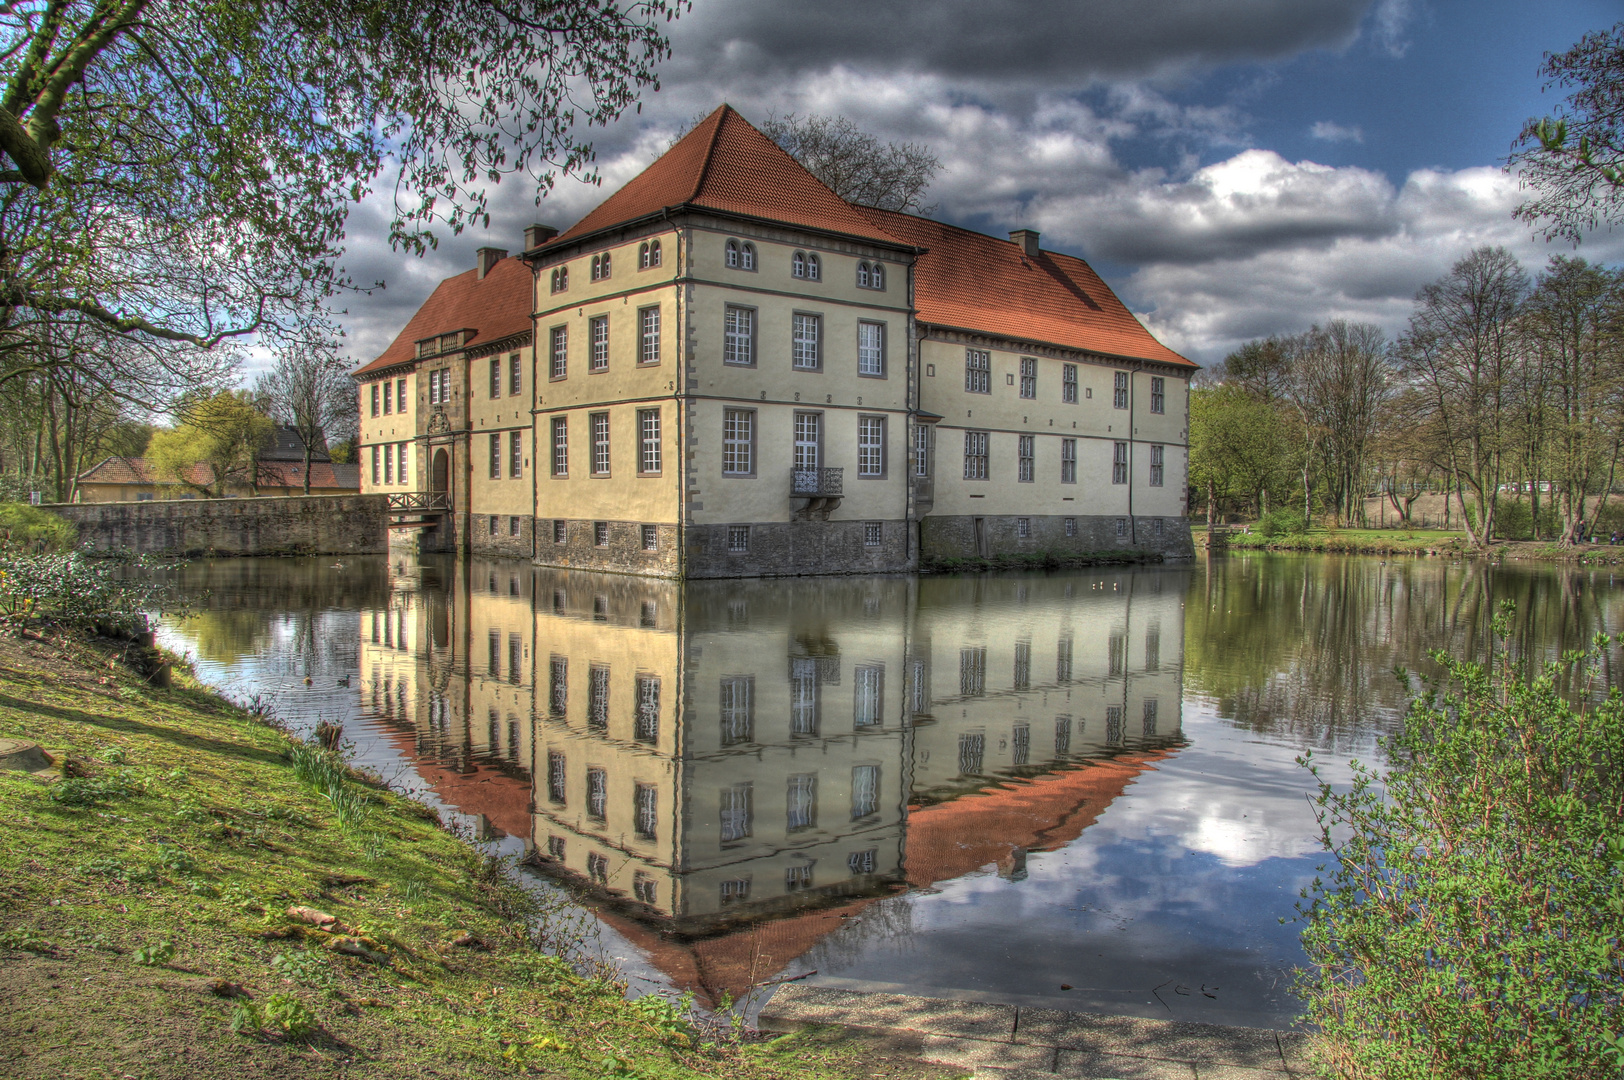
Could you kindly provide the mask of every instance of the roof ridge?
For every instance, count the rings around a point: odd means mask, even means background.
[[[693,187],[685,202],[691,202],[697,199],[702,190],[714,159],[716,148],[727,113],[733,111],[730,105],[725,102],[712,113],[716,118],[704,156]]]

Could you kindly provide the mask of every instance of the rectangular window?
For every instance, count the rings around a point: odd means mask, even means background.
[[[408,411],[407,381],[404,377],[397,381],[397,412],[403,414]]]
[[[883,667],[858,665],[853,670],[854,696],[854,727],[873,727],[882,724],[883,704]]]
[[[549,709],[551,716],[563,718],[567,712],[568,690],[568,658],[553,655],[550,659],[549,674]]]
[[[1127,638],[1125,632],[1119,629],[1111,632],[1108,638],[1108,658],[1107,673],[1109,677],[1124,675],[1126,671],[1127,647]]]
[[[966,697],[983,697],[985,690],[986,646],[961,648],[960,683],[960,695]]]
[[[721,789],[720,821],[721,825],[720,839],[722,843],[734,842],[750,837],[752,830],[752,785],[748,783],[732,784]],[[723,882],[724,893],[728,885],[733,883]],[[728,898],[724,895],[724,903]]]
[[[1017,690],[1026,690],[1030,688],[1031,652],[1031,643],[1027,641],[1016,641],[1015,648],[1013,670],[1013,688]]]
[[[371,449],[371,482],[375,485],[381,484],[381,467],[380,446],[374,445]]]
[[[509,433],[509,476],[514,479],[521,478],[523,471],[523,432],[516,430]]]
[[[1143,701],[1142,712],[1142,733],[1145,738],[1154,737],[1157,733],[1157,727],[1159,707],[1158,699],[1149,698]]]
[[[1128,480],[1128,444],[1124,442],[1114,442],[1113,447],[1113,467],[1112,480],[1113,484],[1126,484]]]
[[[971,393],[990,393],[990,353],[980,350],[966,349],[965,390]]]
[[[1070,637],[1060,638],[1057,647],[1056,680],[1064,685],[1072,680],[1073,668],[1073,642]]]
[[[1075,517],[1066,517],[1064,520],[1064,535],[1069,538],[1077,536],[1077,523]]]
[[[499,531],[499,519],[498,515],[489,515],[488,522],[488,529],[489,535],[496,536]],[[494,576],[491,591],[495,592],[494,580]]]
[[[793,468],[797,471],[811,471],[819,468],[821,459],[821,414],[797,412],[794,416]]]
[[[508,682],[516,684],[520,683],[522,675],[523,644],[521,634],[509,634],[508,643]]]
[[[885,356],[885,327],[883,323],[860,321],[858,325],[858,374],[862,376],[884,377],[886,373]]]
[[[1127,518],[1118,518],[1116,521],[1116,534],[1119,538],[1126,536],[1127,530]]]
[[[556,804],[563,804],[566,798],[567,784],[567,771],[565,754],[551,750],[548,754],[548,796],[550,801]]]
[[[749,525],[730,525],[727,530],[727,550],[732,553],[738,553],[747,552],[749,547]]]
[[[883,524],[879,522],[864,522],[864,541],[866,547],[879,547],[883,545]]]
[[[1014,725],[1011,734],[1011,764],[1018,767],[1029,764],[1030,756],[1030,726],[1025,724]]]
[[[1165,379],[1161,377],[1151,377],[1151,402],[1150,411],[1155,414],[1165,414]]]
[[[636,681],[637,696],[634,738],[640,741],[652,743],[657,741],[659,732],[661,680],[658,676],[648,675],[638,675]]]
[[[1147,628],[1145,639],[1145,671],[1150,672],[1159,670],[1160,646],[1160,624],[1154,624]]]
[[[1025,539],[1030,537],[1031,531],[1030,518],[1026,517],[1018,517],[1016,521],[1017,531],[1018,538]]]
[[[967,733],[959,735],[958,760],[958,770],[961,775],[973,776],[982,774],[985,748],[985,735],[981,733]]]
[[[568,328],[564,326],[551,328],[550,335],[550,378],[554,380],[564,379],[567,374],[568,334]]]
[[[394,484],[394,454],[390,452],[390,447],[386,444],[383,448],[384,476],[384,484]]]
[[[657,835],[657,788],[650,784],[636,784],[634,794],[634,815],[635,829],[640,839],[655,840]]]
[[[607,476],[610,472],[610,448],[609,413],[594,413],[590,415],[591,443],[591,471],[594,476]]]
[[[501,476],[501,438],[500,433],[489,433],[489,478],[498,480]]]
[[[964,478],[968,480],[988,480],[989,458],[988,448],[989,434],[983,431],[966,431],[964,443]]]
[[[500,356],[491,356],[489,363],[490,398],[495,399],[502,397],[502,369]]]
[[[389,392],[390,388],[388,381],[383,384],[382,405],[384,415],[391,415],[392,411],[392,394]]]
[[[648,365],[658,364],[661,358],[660,349],[661,314],[659,306],[639,309],[639,335],[640,339],[639,362]]]
[[[749,878],[723,880],[719,886],[719,900],[721,906],[743,902],[749,899],[751,882]],[[747,264],[746,269],[752,268]]]
[[[1164,486],[1164,447],[1160,445],[1151,445],[1150,450],[1149,473],[1149,486],[1156,487]]]
[[[859,765],[852,768],[852,790],[851,817],[854,821],[877,814],[879,808],[880,788],[880,767],[876,765]]]
[[[643,551],[657,551],[658,543],[658,535],[657,526],[650,524],[643,524],[641,528],[641,542]]]
[[[858,475],[862,477],[882,477],[885,473],[885,418],[881,417],[864,416],[859,418],[858,433]]]
[[[380,388],[378,383],[371,384],[370,405],[370,410],[371,416],[376,417],[380,415]]]
[[[403,485],[409,483],[407,461],[408,463],[408,443],[400,443],[397,448],[398,470],[398,482]]]
[[[751,475],[754,470],[753,451],[755,410],[727,409],[724,413],[723,463],[722,470],[724,475]]]
[[[786,893],[808,890],[813,887],[813,863],[802,863],[786,867],[785,886]]]
[[[587,812],[591,818],[601,821],[606,818],[607,804],[607,774],[602,768],[588,768],[587,773]]]
[[[724,363],[739,365],[751,365],[755,364],[754,351],[754,310],[728,305],[725,310]]]
[[[501,673],[500,661],[501,635],[499,630],[493,629],[488,631],[488,674],[494,678],[499,678]]]
[[[1106,742],[1113,745],[1120,743],[1123,737],[1123,707],[1119,705],[1106,706],[1105,712]]]
[[[1037,395],[1037,359],[1030,357],[1022,357],[1020,361],[1020,398],[1035,399]]]
[[[515,396],[521,394],[523,379],[521,361],[521,354],[513,353],[508,356],[509,364],[509,394]]]
[[[820,724],[821,693],[817,670],[817,661],[813,658],[791,658],[791,735],[801,737],[817,736]]]
[[[721,744],[725,747],[753,741],[753,703],[754,676],[727,676],[720,679],[719,696],[721,731]]]
[[[589,727],[600,730],[607,729],[609,721],[610,668],[606,665],[592,664],[589,670],[589,689],[587,719]]]
[[[801,370],[818,370],[821,365],[821,315],[796,313],[792,317],[792,367]]]
[[[567,541],[567,521],[560,519],[556,519],[553,523],[553,539],[555,544],[565,544]]]
[[[789,776],[786,790],[787,830],[793,832],[814,828],[816,824],[816,773],[808,773]]]
[[[853,852],[848,855],[848,869],[851,874],[860,876],[874,873],[877,863],[877,849],[872,848],[861,851]]]
[[[639,437],[639,473],[646,475],[659,474],[662,468],[661,447],[661,414],[659,409],[638,410],[637,414]]]
[[[1035,476],[1035,436],[1024,435],[1018,437],[1018,482],[1033,483]]]
[[[600,547],[607,547],[609,540],[609,532],[608,523],[603,521],[596,521],[594,524],[594,545]]]
[[[1078,403],[1078,370],[1076,364],[1064,364],[1062,371],[1062,399],[1064,403]]]
[[[634,898],[643,903],[654,907],[658,902],[658,883],[651,877],[639,871],[634,873],[633,888]]]
[[[590,370],[594,372],[607,371],[609,366],[609,321],[607,315],[593,317],[589,321],[590,355]]]
[[[1129,372],[1117,371],[1114,375],[1114,383],[1113,406],[1118,409],[1127,409],[1129,393]]]
[[[914,475],[921,478],[929,476],[929,452],[931,433],[931,425],[921,424],[916,424],[914,430]]]
[[[1060,482],[1068,484],[1076,484],[1077,468],[1077,440],[1072,438],[1062,439],[1061,448],[1061,471]]]

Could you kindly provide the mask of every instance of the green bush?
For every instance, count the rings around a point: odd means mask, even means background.
[[[1620,946],[1624,912],[1624,700],[1616,686],[1594,692],[1610,641],[1599,636],[1590,654],[1569,653],[1530,676],[1502,650],[1486,666],[1434,654],[1445,675],[1413,700],[1400,733],[1383,743],[1390,762],[1385,771],[1355,763],[1351,788],[1341,791],[1322,781],[1318,800],[1323,844],[1336,858],[1328,877],[1305,892],[1303,943],[1312,965],[1300,973],[1297,990],[1325,1037],[1320,1054],[1333,1075],[1350,1079],[1598,1080],[1618,1077],[1624,1058],[1624,953]],[[1495,640],[1505,642],[1514,608],[1506,604],[1494,621]]]
[[[0,502],[0,549],[31,553],[72,551],[77,538],[77,529],[72,523],[52,512],[25,503]]]
[[[78,553],[50,554],[22,554],[0,551],[0,618],[13,621],[40,618],[77,629],[136,633],[147,629],[146,612],[164,608],[171,594],[156,572],[160,565],[141,558],[128,564],[112,559],[91,560]]]
[[[1284,536],[1299,536],[1306,532],[1306,524],[1303,514],[1298,511],[1282,509],[1271,512],[1260,521],[1259,530],[1264,536],[1272,538]]]

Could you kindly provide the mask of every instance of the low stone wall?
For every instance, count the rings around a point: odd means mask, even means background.
[[[1020,534],[1020,515],[988,515],[981,518],[980,551],[977,544],[976,516],[928,516],[923,519],[921,535],[921,561],[1046,554],[1061,556],[1109,555],[1127,559],[1166,558],[1191,558],[1195,554],[1187,517],[1138,518],[1098,515],[1033,515],[1023,518],[1028,523],[1025,537]]]
[[[359,495],[179,500],[49,505],[45,507],[77,525],[80,548],[93,553],[127,552],[169,556],[211,556],[308,555],[385,553],[388,549],[387,495]]]

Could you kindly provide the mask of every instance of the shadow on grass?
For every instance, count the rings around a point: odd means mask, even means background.
[[[59,707],[0,694],[0,707],[129,734],[138,734],[172,743],[183,748],[262,763],[282,762],[281,752],[256,748],[242,743],[228,741],[128,719],[93,714],[82,710]]]

